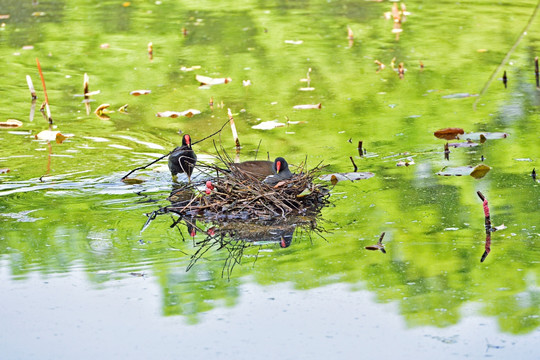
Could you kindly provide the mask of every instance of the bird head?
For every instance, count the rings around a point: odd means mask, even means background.
[[[274,166],[275,173],[278,174],[282,171],[286,170],[288,167],[288,165],[285,159],[281,157],[279,157],[275,159]]]
[[[191,147],[191,139],[190,135],[186,134],[183,137],[182,141],[182,145],[188,145],[186,146]]]

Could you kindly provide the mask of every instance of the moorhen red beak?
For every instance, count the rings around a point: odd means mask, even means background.
[[[191,182],[191,176],[196,163],[197,159],[195,152],[191,149],[191,138],[189,134],[185,134],[182,139],[182,146],[175,148],[169,156],[168,163],[169,169],[174,180],[176,180],[176,175],[180,173],[185,173],[188,177],[189,182]]]
[[[263,182],[271,186],[275,185],[279,182],[285,180],[290,179],[293,175],[289,169],[287,161],[283,157],[279,157],[274,160],[273,166],[274,174],[270,175],[265,178]]]

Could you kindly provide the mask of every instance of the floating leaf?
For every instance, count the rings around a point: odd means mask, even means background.
[[[192,116],[197,115],[201,113],[199,110],[194,109],[190,109],[182,112],[168,111],[163,112],[159,112],[155,115],[158,117],[171,117],[169,118],[186,117],[191,118]]]
[[[480,165],[475,166],[471,172],[470,175],[476,179],[478,179],[482,178],[489,172],[491,168],[489,166],[482,164],[478,164]]]
[[[443,96],[441,97],[444,99],[458,99],[463,98],[474,97],[478,96],[478,94],[462,93],[457,93],[455,94],[451,94]]]
[[[297,198],[301,198],[311,194],[313,192],[309,189],[307,188],[303,190],[300,194],[296,195]]]
[[[8,168],[0,168],[0,174],[5,174],[9,172],[11,170]]]
[[[110,104],[102,104],[98,106],[94,112],[96,114],[99,116],[105,114],[109,112],[110,111],[106,110],[109,106],[110,108]]]
[[[0,128],[15,128],[23,126],[23,124],[21,121],[14,119],[9,119],[4,122],[0,122]]]
[[[67,137],[62,134],[59,132],[58,132],[55,137],[55,141],[59,144],[61,144],[65,141]]]
[[[458,139],[481,140],[479,141],[483,140],[481,139],[483,138],[488,140],[503,139],[508,137],[509,135],[507,133],[499,132],[474,132],[472,133],[468,133],[458,136]]]
[[[464,130],[461,128],[444,128],[446,129],[441,129],[434,132],[434,136],[441,139],[451,140],[453,139],[457,139],[459,134],[464,134]]]
[[[182,71],[187,72],[192,71],[197,69],[201,69],[201,66],[197,65],[194,66],[190,67],[187,67],[183,66],[179,69]]]
[[[252,84],[250,80],[244,80],[242,81],[243,85],[243,86],[248,87],[246,86],[251,86]]]
[[[252,126],[253,129],[266,130],[274,129],[275,128],[279,127],[283,127],[286,125],[283,123],[279,122],[276,120],[272,120],[270,121],[266,121],[261,123],[257,125]]]
[[[232,81],[232,79],[230,78],[213,78],[201,75],[196,75],[196,80],[202,85],[207,85],[209,86],[222,84],[226,84]]]
[[[407,167],[415,164],[414,160],[410,159],[406,161],[400,161],[396,163],[396,166],[400,167],[404,166]]]
[[[122,106],[118,109],[118,111],[123,113],[127,113],[127,110],[128,104],[126,104]]]
[[[492,226],[492,231],[496,231],[503,230],[507,228],[508,227],[503,224],[501,224],[501,225],[493,227]]]
[[[151,93],[151,90],[136,90],[131,92],[130,91],[130,95],[137,96],[149,94]]]
[[[322,108],[322,104],[320,103],[316,104],[310,104],[296,105],[292,107],[295,109],[320,109]]]
[[[350,181],[368,179],[374,176],[376,174],[369,172],[350,172],[348,173],[336,173],[323,175],[319,177],[320,180],[327,181],[336,181],[336,183],[341,181],[350,180]]]
[[[448,145],[449,147],[460,148],[466,148],[479,146],[480,144],[472,142],[473,141],[466,141],[468,142],[456,143],[449,143]]]
[[[121,180],[126,184],[133,185],[137,184],[141,184],[145,182],[146,181],[141,179],[135,178],[126,178]]]
[[[63,141],[68,137],[72,137],[73,135],[62,134],[58,131],[54,130],[44,130],[36,135],[35,134],[35,139],[40,140],[53,141],[57,141],[58,138],[62,141]]]
[[[441,171],[436,174],[442,176],[465,176],[470,175],[477,179],[484,177],[491,168],[488,165],[480,164],[474,167],[470,166],[452,167],[444,167]]]

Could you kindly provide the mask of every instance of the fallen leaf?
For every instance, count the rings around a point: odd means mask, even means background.
[[[146,181],[141,179],[135,178],[124,178],[126,179],[122,179],[122,182],[129,185],[141,184],[145,182]]]
[[[35,139],[40,140],[52,141],[56,141],[57,139],[58,134],[59,134],[63,137],[68,138],[66,137],[70,137],[74,136],[70,134],[61,134],[60,131],[54,130],[44,130],[36,135],[35,134]]]
[[[23,124],[21,121],[14,119],[9,119],[4,122],[0,122],[0,128],[15,128],[23,126]]]
[[[110,44],[106,43],[104,43],[100,45],[100,48],[104,49],[108,49],[110,46]]]
[[[462,93],[457,93],[455,94],[451,94],[443,96],[441,97],[444,99],[459,99],[463,98],[474,97],[478,96],[478,94]]]
[[[480,144],[472,142],[473,141],[466,141],[468,142],[454,143],[449,143],[448,145],[449,147],[460,148],[466,148],[479,146]]]
[[[150,94],[151,92],[151,90],[137,90],[130,92],[130,95],[138,96],[143,95]]]
[[[338,182],[348,180],[352,181],[357,180],[369,179],[370,178],[374,176],[376,174],[369,172],[350,172],[348,173],[336,173],[323,175],[319,177],[320,180],[327,181],[333,181],[334,178],[336,182]]]
[[[302,192],[295,197],[300,198],[301,198],[311,194],[313,192],[309,189],[307,188],[306,189],[305,188]]]
[[[450,167],[445,167],[436,174],[442,176],[465,176],[470,175],[477,179],[484,177],[491,168],[488,165],[480,164],[474,167],[470,166]]]
[[[61,144],[65,141],[67,137],[62,134],[59,132],[58,132],[55,137],[55,141],[59,144]]]
[[[252,126],[253,129],[266,130],[274,129],[275,128],[280,127],[284,127],[286,124],[279,122],[276,120],[272,120],[270,121],[266,121],[261,123],[257,125]]]
[[[482,137],[486,140],[491,140],[508,138],[506,137],[510,136],[506,133],[500,132],[475,132],[471,133],[468,133],[458,136],[458,139],[478,140],[482,141]]]
[[[475,166],[469,175],[477,179],[483,178],[490,170],[491,169],[489,166],[482,164],[478,164],[480,165]]]
[[[434,136],[441,139],[451,140],[453,139],[457,139],[459,134],[464,134],[464,130],[461,128],[443,128],[445,129],[441,129],[434,132]]]
[[[183,66],[179,69],[182,71],[187,72],[192,71],[197,69],[201,69],[201,66],[197,65],[194,66],[190,67],[187,67]]]
[[[0,168],[0,174],[5,174],[9,172],[11,170],[8,168]]]
[[[322,108],[322,104],[320,103],[316,104],[310,104],[296,105],[292,107],[295,109],[320,109]]]
[[[413,165],[415,164],[414,160],[410,159],[412,160],[402,161],[398,161],[400,162],[396,163],[396,166],[400,167],[404,166],[407,167],[411,165]]]
[[[123,113],[127,113],[127,110],[128,104],[126,104],[122,106],[118,109],[118,111]]]
[[[299,45],[303,43],[303,40],[285,40],[284,42],[287,44]]]
[[[232,81],[232,79],[230,78],[213,78],[201,75],[196,75],[196,80],[202,85],[207,85],[209,86],[222,84],[226,84]]]
[[[163,112],[159,112],[155,115],[158,117],[168,117],[173,118],[182,117],[182,116],[190,118],[195,115],[202,113],[198,110],[194,109],[190,109],[182,112],[168,111]]]
[[[109,112],[110,111],[106,110],[109,106],[110,108],[110,104],[102,104],[98,106],[94,112],[96,114],[99,116],[100,115],[105,114]]]

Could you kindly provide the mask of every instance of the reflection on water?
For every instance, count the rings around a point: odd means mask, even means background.
[[[0,129],[0,169],[0,197],[0,271],[12,302],[33,297],[36,274],[44,277],[71,276],[90,283],[73,291],[81,300],[103,296],[117,307],[132,281],[142,281],[161,300],[147,322],[161,323],[161,315],[179,315],[202,328],[212,313],[231,313],[231,321],[250,322],[241,314],[253,313],[246,300],[254,287],[266,298],[276,298],[274,286],[289,285],[294,294],[278,290],[282,306],[300,301],[308,317],[319,293],[329,286],[328,304],[355,297],[362,288],[374,297],[358,309],[352,299],[348,316],[338,317],[333,328],[346,328],[352,316],[361,318],[384,307],[400,318],[386,331],[414,338],[416,346],[424,340],[451,343],[463,341],[448,329],[459,328],[458,334],[468,331],[537,336],[540,316],[538,246],[539,184],[530,177],[534,168],[539,169],[538,108],[540,101],[532,73],[538,46],[538,18],[506,66],[508,89],[495,81],[479,99],[478,94],[517,36],[516,25],[528,22],[536,1],[499,4],[476,1],[448,5],[444,13],[437,2],[407,1],[407,19],[397,39],[383,13],[392,10],[388,2],[305,1],[301,2],[130,2],[52,1],[35,5],[0,0],[0,38],[3,77],[1,121],[12,117],[24,123],[19,129]],[[338,182],[331,192],[332,206],[320,210],[324,237],[301,235],[302,220],[261,229],[224,222],[218,225],[197,222],[177,223],[167,215],[158,217],[141,233],[147,215],[165,206],[173,184],[163,163],[139,172],[140,183],[121,183],[122,174],[158,158],[180,143],[179,130],[192,136],[194,143],[215,131],[228,119],[228,108],[233,112],[242,146],[239,160],[284,156],[290,164],[327,164],[327,174],[354,171],[376,174],[368,179]],[[74,134],[62,143],[35,139],[49,124],[38,114],[28,119],[44,99],[36,68],[36,57],[41,61],[55,125],[62,134]],[[458,127],[466,134],[508,134],[505,138],[487,138],[470,146],[450,146],[445,159],[444,141],[432,136],[437,130]],[[87,112],[81,97],[85,72],[90,75],[90,90],[98,90],[91,107],[109,103],[112,110],[129,103],[127,112],[113,111],[105,120]],[[491,235],[491,253],[480,263],[485,247],[484,215],[477,191],[489,198],[492,223],[508,227]],[[475,167],[481,163],[491,168],[483,177],[435,175],[445,168]],[[228,83],[200,89],[195,75],[233,79]],[[197,117],[156,118],[158,112],[199,109]],[[215,145],[205,140],[194,149],[202,156],[215,156]],[[62,318],[81,312],[62,303],[53,315]],[[226,150],[235,148],[228,126],[219,137]],[[37,91],[37,104],[32,104],[25,77],[30,74]],[[383,231],[386,254],[364,249],[376,243]],[[36,313],[21,322],[48,322],[50,313]],[[268,120],[286,125],[263,131],[252,127]],[[312,90],[300,92],[307,69]],[[129,95],[138,88],[152,90],[145,96]],[[425,326],[434,326],[424,338],[415,337]],[[293,106],[321,103],[321,108],[299,109]],[[22,319],[11,317],[4,325],[11,328]],[[146,46],[152,41],[154,58],[150,62]],[[18,311],[24,314],[32,305],[20,302]],[[471,324],[468,316],[488,316]],[[349,46],[348,27],[355,39]],[[367,152],[359,154],[359,141]],[[354,333],[343,337],[355,342]],[[490,337],[488,344],[501,345]],[[266,315],[265,305],[257,309]]]

